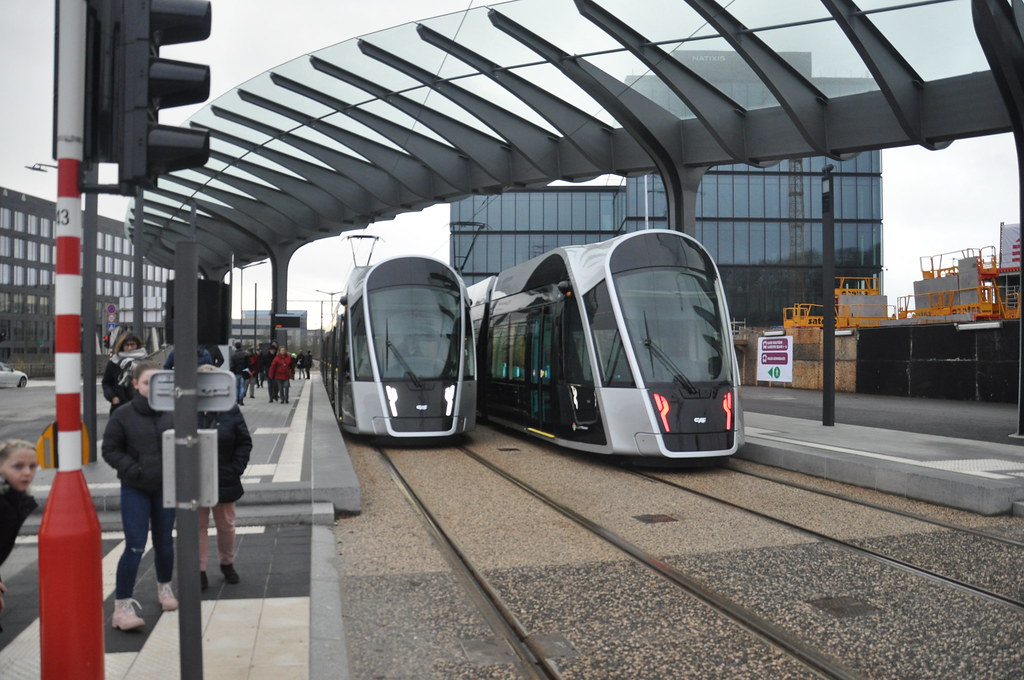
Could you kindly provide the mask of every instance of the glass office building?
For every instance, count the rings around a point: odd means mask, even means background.
[[[55,232],[52,218],[56,207],[54,202],[0,187],[0,356],[3,360],[18,358],[32,362],[52,361],[54,332]],[[132,242],[125,237],[123,222],[100,216],[96,235],[96,321],[95,334],[98,348],[104,336],[123,324],[125,317],[133,312],[126,306],[133,293],[134,252]],[[162,339],[164,325],[163,310],[170,270],[146,263],[143,270],[145,327],[156,329]]]

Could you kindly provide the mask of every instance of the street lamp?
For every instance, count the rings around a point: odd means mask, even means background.
[[[42,172],[47,172],[47,168],[57,169],[59,167],[57,165],[46,163],[35,163],[30,166],[28,165],[24,166],[25,168],[33,171]]]

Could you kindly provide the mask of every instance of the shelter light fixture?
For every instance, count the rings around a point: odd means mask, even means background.
[[[762,337],[777,337],[786,335],[784,330],[770,330],[762,333]]]

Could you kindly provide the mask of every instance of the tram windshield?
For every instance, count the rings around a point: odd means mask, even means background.
[[[417,286],[394,286],[370,292],[371,333],[381,379],[409,379],[415,384],[424,380],[458,379],[460,354],[463,348],[460,324],[462,317],[458,292],[433,287]]]
[[[614,280],[631,344],[646,384],[677,383],[687,392],[695,392],[695,382],[731,380],[728,338],[723,337],[721,310],[714,284],[705,271],[691,268],[657,267],[631,270],[616,274]]]

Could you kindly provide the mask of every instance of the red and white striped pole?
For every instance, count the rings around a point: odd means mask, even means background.
[[[85,80],[86,0],[58,0],[57,130],[58,194],[55,220],[56,250],[55,307],[55,369],[58,470],[48,497],[39,534],[41,680],[88,679],[102,680],[104,676],[103,610],[100,526],[82,470],[81,383],[81,292],[83,283],[81,269],[82,216],[79,170],[83,154]]]

